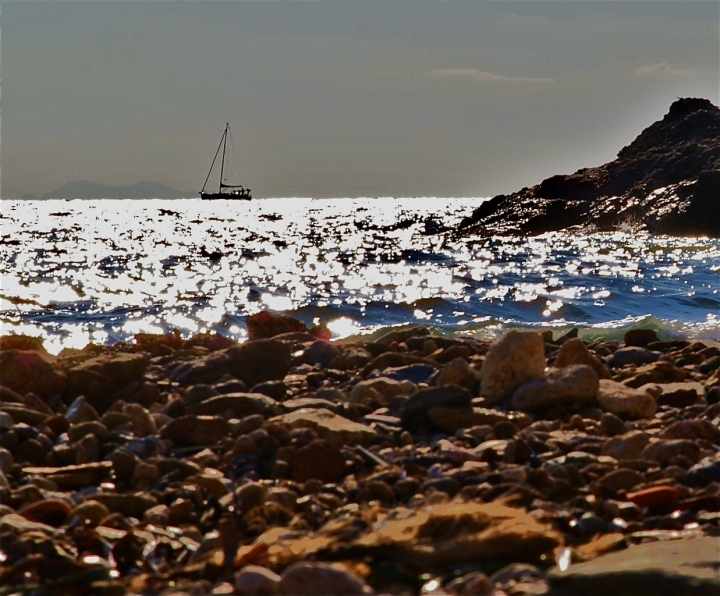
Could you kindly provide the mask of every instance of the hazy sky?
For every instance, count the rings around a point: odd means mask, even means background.
[[[173,2],[112,0],[89,2],[4,1],[1,16],[1,149],[2,197],[45,193],[67,182],[82,179],[120,186],[145,179],[196,192],[203,182],[226,120],[230,122],[245,181],[257,196],[488,196],[532,185],[546,177],[609,161],[645,127],[665,114],[671,102],[679,96],[700,96],[719,104],[719,3],[693,0],[649,1],[482,1],[366,0]]]

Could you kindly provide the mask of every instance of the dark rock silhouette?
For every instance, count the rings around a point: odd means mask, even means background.
[[[698,98],[683,98],[674,102],[663,119],[646,128],[632,143],[621,150],[615,160],[598,167],[581,169],[572,174],[552,176],[531,188],[526,188],[509,195],[499,195],[485,202],[459,224],[455,231],[459,236],[480,235],[535,235],[568,228],[588,231],[643,230],[659,234],[720,236],[720,109],[707,100]]]

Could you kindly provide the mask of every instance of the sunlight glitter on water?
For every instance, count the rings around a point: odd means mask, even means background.
[[[266,308],[299,317],[310,325],[315,319],[328,323],[338,337],[398,324],[424,323],[452,332],[483,334],[511,326],[579,325],[592,330],[612,329],[648,321],[672,334],[692,333],[720,338],[718,282],[720,241],[700,238],[673,238],[624,233],[580,234],[551,233],[532,238],[462,238],[424,233],[438,223],[451,226],[470,213],[482,199],[275,199],[239,203],[191,200],[171,201],[7,201],[2,204],[3,234],[0,252],[3,279],[0,302],[3,330],[45,336],[52,346],[85,344],[89,340],[110,342],[131,338],[135,332],[161,332],[176,327],[185,335],[212,329],[240,340],[245,337],[244,316]]]

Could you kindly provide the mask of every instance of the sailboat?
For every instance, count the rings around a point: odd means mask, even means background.
[[[220,142],[204,184],[200,193],[201,199],[206,200],[224,199],[239,200],[252,200],[251,190],[241,185],[231,185],[223,183],[223,177],[225,169],[225,164],[227,140],[229,135],[229,123],[227,123]],[[221,148],[222,148],[222,155],[220,169],[219,187],[217,192],[206,192],[206,188],[211,174]]]

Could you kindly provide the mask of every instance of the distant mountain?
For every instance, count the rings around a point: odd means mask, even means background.
[[[109,186],[89,181],[73,181],[42,195],[41,199],[150,199],[154,198],[163,199],[172,199],[189,198],[198,196],[198,192],[186,192],[174,189],[160,183],[151,181],[143,181],[124,186]]]

